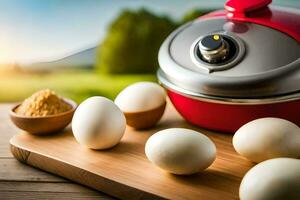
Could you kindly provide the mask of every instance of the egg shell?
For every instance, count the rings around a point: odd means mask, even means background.
[[[296,159],[288,158],[277,158],[262,162],[258,164],[249,170],[244,177],[241,183],[239,191],[240,200],[300,200],[300,160]]]
[[[216,157],[216,148],[213,142],[206,136],[198,132],[189,129],[179,128],[173,128],[160,131],[151,136],[146,143],[145,150],[146,155],[149,160],[156,165],[162,169],[174,174],[183,175],[193,174],[201,171],[207,168],[212,164]]]
[[[106,98],[97,96],[89,98],[80,104],[76,110],[73,117],[72,122],[72,130],[75,138],[80,144],[92,149],[105,149],[110,148],[118,144],[122,137],[125,131],[126,125],[126,121],[124,115],[120,109],[110,100]]]
[[[166,101],[166,93],[164,89],[159,85],[155,83],[151,82],[138,82],[127,87],[119,93],[115,100],[116,105],[124,112],[134,113],[139,112],[143,112],[157,108],[164,104]]]
[[[300,158],[300,130],[298,126],[286,120],[277,118],[262,118],[250,122],[242,126],[235,134],[233,138],[233,145],[236,151],[241,155],[254,162],[261,162],[270,159],[279,157],[283,157]]]

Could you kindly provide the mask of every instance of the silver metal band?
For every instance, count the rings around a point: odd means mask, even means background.
[[[245,105],[253,105],[266,104],[270,104],[286,102],[297,100],[300,100],[300,91],[293,93],[285,95],[271,97],[250,99],[248,98],[228,98],[215,96],[211,96],[192,92],[177,86],[169,82],[164,76],[162,71],[158,69],[157,76],[160,84],[167,89],[175,92],[187,97],[202,101],[215,103],[224,104]]]

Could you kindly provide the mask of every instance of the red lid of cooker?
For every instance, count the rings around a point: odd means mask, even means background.
[[[227,12],[222,14],[226,15],[229,20],[247,22],[254,23],[266,26],[280,31],[285,33],[289,35],[295,39],[300,43],[300,12],[290,12],[286,10],[280,9],[273,9],[275,8],[270,9],[268,6],[273,0],[228,0],[225,4],[225,8]],[[220,16],[221,14],[220,12],[216,12],[208,15],[207,17],[216,16]]]

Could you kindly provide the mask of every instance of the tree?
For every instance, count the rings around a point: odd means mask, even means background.
[[[182,24],[193,20],[212,11],[213,10],[205,9],[193,9],[195,10],[188,11],[184,16],[182,20]]]
[[[176,24],[166,17],[157,16],[142,8],[141,10],[135,11],[126,10],[122,12],[110,26],[106,37],[101,45],[99,45],[97,55],[97,66],[100,71],[107,73],[113,73],[117,74],[128,73],[154,73],[158,67],[157,57],[159,48],[166,37],[176,28]]]

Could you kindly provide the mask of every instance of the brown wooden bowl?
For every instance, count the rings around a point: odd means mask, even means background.
[[[165,110],[166,104],[166,102],[165,101],[162,105],[154,109],[146,111],[140,112],[134,112],[136,113],[130,112],[124,112],[125,118],[126,116],[126,121],[127,125],[132,127],[136,129],[147,129],[152,127],[156,125],[161,118]]]
[[[21,105],[19,104],[13,107],[10,111],[10,117],[13,123],[19,128],[25,131],[35,135],[45,135],[57,132],[65,128],[72,120],[73,115],[76,109],[77,105],[75,102],[69,99],[64,99],[65,102],[69,104],[72,108],[68,111],[61,113],[53,115],[38,117],[32,117],[24,116],[20,115],[15,112],[16,108]]]

